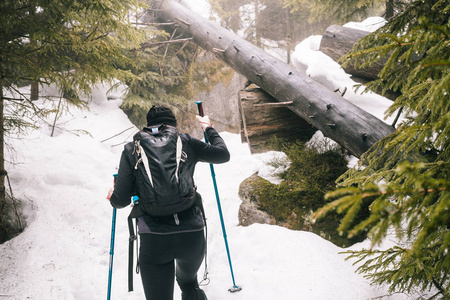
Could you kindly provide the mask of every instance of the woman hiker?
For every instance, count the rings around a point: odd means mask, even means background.
[[[193,204],[183,211],[165,216],[144,213],[136,219],[141,242],[140,247],[139,264],[146,300],[173,300],[174,284],[175,277],[182,292],[182,300],[207,300],[205,293],[198,287],[197,274],[205,255],[206,244],[204,232],[204,217],[201,197],[195,190],[195,184],[193,184],[193,175],[197,162],[205,162],[215,164],[229,162],[230,154],[223,140],[211,124],[208,116],[203,117],[195,116],[206,135],[209,144],[194,138],[186,134],[180,134],[184,161],[180,163],[185,172],[181,176],[188,176],[187,181],[194,185]],[[125,146],[120,159],[119,169],[114,188],[109,191],[108,198],[114,208],[123,208],[130,204],[132,196],[146,193],[140,186],[143,181],[138,179],[134,172],[137,165],[136,147],[134,142],[130,142]],[[141,139],[154,135],[158,136],[158,131],[176,130],[177,120],[169,108],[152,106],[147,115],[147,126],[140,135]],[[145,142],[141,140],[141,145]],[[152,143],[157,147],[157,143]]]

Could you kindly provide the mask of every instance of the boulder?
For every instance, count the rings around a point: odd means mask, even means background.
[[[239,191],[239,196],[242,201],[238,214],[240,226],[248,226],[255,223],[265,224],[269,224],[273,225],[277,223],[274,218],[270,216],[265,212],[258,209],[259,198],[258,194],[254,192],[254,187],[256,182],[263,181],[268,181],[260,177],[255,172],[253,175],[246,179],[240,184]]]

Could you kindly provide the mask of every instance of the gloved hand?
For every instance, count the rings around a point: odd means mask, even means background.
[[[209,117],[207,116],[202,117],[198,115],[196,115],[196,117],[199,122],[201,128],[205,131],[207,127],[212,127],[213,125],[210,121]]]
[[[114,191],[114,188],[111,188],[108,192],[106,199],[110,201],[110,199]]]

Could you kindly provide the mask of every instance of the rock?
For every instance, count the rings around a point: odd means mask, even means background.
[[[256,173],[251,176],[243,181],[240,185],[239,190],[239,196],[242,201],[239,211],[238,215],[239,219],[239,225],[244,226],[248,226],[255,223],[264,224],[269,224],[273,225],[277,223],[274,218],[270,216],[265,212],[258,209],[258,202],[259,195],[255,193],[254,188],[255,182],[263,180],[263,181],[267,181],[260,177]]]
[[[264,197],[268,197],[268,201],[278,201],[279,199],[273,195],[268,195],[260,190],[268,185],[275,185],[259,176],[255,173],[240,183],[239,190],[239,196],[242,201],[238,213],[239,225],[244,226],[248,226],[255,223],[281,226],[293,230],[299,230],[312,232],[340,247],[348,247],[358,242],[363,241],[366,237],[364,232],[350,239],[345,236],[341,236],[336,229],[339,225],[342,217],[335,212],[328,213],[327,216],[311,224],[310,218],[313,211],[313,203],[305,203],[300,207],[291,207],[292,210],[286,213],[275,216],[259,209],[261,205],[260,199],[262,192]],[[283,205],[281,201],[278,205]]]

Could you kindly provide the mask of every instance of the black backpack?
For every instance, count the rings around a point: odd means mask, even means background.
[[[163,125],[147,127],[140,131],[133,137],[134,143],[134,153],[136,158],[135,173],[136,190],[139,200],[137,207],[139,207],[139,214],[146,214],[154,216],[165,216],[179,213],[189,208],[193,205],[196,192],[192,177],[185,162],[188,157],[182,148],[182,139],[175,126]]]
[[[196,189],[186,163],[187,156],[182,147],[182,136],[178,134],[176,127],[162,124],[158,126],[147,127],[140,131],[133,137],[134,143],[134,154],[136,159],[135,172],[135,179],[137,195],[133,197],[133,208],[128,218],[128,225],[130,237],[129,242],[128,283],[128,290],[133,292],[133,261],[134,241],[137,241],[137,236],[134,228],[133,219],[147,214],[153,216],[164,216],[173,215],[177,221],[177,213],[181,212],[193,206],[197,198]],[[139,257],[136,266],[136,272],[139,273]],[[203,206],[200,205],[204,216]]]

